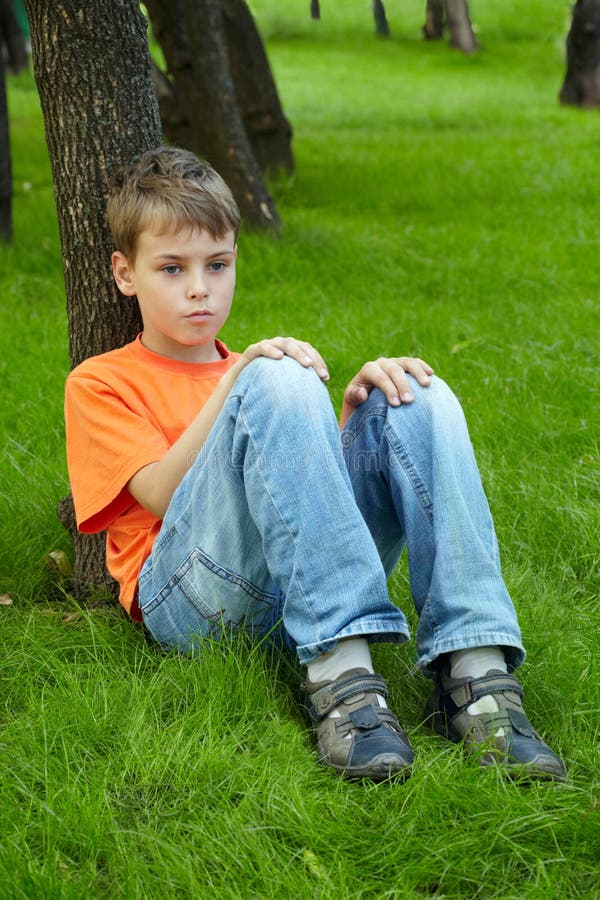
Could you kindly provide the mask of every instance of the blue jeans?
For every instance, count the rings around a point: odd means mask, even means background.
[[[437,377],[427,389],[413,380],[414,403],[391,408],[377,388],[349,419],[341,436],[327,390],[315,373],[286,358],[277,361],[261,358],[250,364],[238,378],[202,450],[174,494],[153,549],[140,574],[138,598],[145,625],[158,642],[194,654],[206,636],[218,636],[224,628],[245,629],[257,637],[278,635],[304,665],[335,646],[342,637],[362,636],[371,641],[405,642],[409,635],[405,616],[389,599],[386,580],[407,545],[411,591],[419,617],[417,641],[418,665],[426,674],[438,656],[464,647],[503,645],[511,669],[523,662],[524,654],[514,608],[501,576],[497,542],[460,405],[448,387]]]

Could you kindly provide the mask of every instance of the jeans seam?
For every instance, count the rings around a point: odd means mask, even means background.
[[[213,621],[216,616],[222,617],[222,612],[213,610],[205,603],[200,604],[184,590],[181,587],[194,563],[198,562],[215,575],[240,587],[246,595],[270,608],[280,600],[278,596],[262,591],[246,579],[215,563],[207,554],[195,546],[159,591],[141,608],[142,616],[149,613],[164,601],[175,589],[180,588],[182,595],[189,604],[207,619]]]
[[[195,547],[190,555],[196,555],[207,569],[225,580],[242,588],[247,595],[260,602],[265,602],[272,601],[276,602],[280,599],[277,595],[262,591],[257,587],[242,576],[220,565],[199,548]]]
[[[420,504],[430,523],[433,524],[433,502],[428,490],[417,468],[410,458],[403,444],[391,427],[387,423],[384,427],[384,435],[389,448],[395,455],[406,474]]]
[[[281,513],[278,505],[269,490],[268,486],[262,473],[259,467],[258,471],[265,491],[278,517],[285,528],[287,533],[293,538],[293,533],[288,523]],[[238,414],[239,418],[243,420],[249,442],[256,448],[256,443],[252,434],[250,425],[244,415],[244,411],[240,405]],[[308,602],[303,590],[301,594],[304,605],[307,610],[310,607],[312,615],[314,615],[314,611]]]
[[[368,419],[372,416],[376,416],[385,420],[387,415],[387,407],[382,405],[373,408],[365,415],[361,415],[358,420],[354,428],[346,427],[342,434],[342,443],[344,451],[351,446],[351,445],[365,429],[367,424]]]

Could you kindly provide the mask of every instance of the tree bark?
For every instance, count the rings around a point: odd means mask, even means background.
[[[263,172],[274,173],[282,169],[291,175],[294,171],[294,161],[291,146],[292,128],[284,114],[261,36],[245,0],[221,0],[229,65],[238,106],[248,138],[257,161]]]
[[[565,104],[583,107],[600,107],[600,0],[577,0],[573,10],[572,21],[566,44],[567,52],[567,69],[564,82],[560,94],[560,101]]]
[[[450,34],[450,46],[457,48],[466,53],[473,53],[478,49],[478,45],[471,24],[468,7],[466,0],[445,0],[446,14],[448,27]]]
[[[180,103],[174,84],[153,59],[152,64],[152,73],[159,106],[161,120],[164,133],[170,144],[176,146],[188,149],[193,149],[193,138],[190,118],[187,112]]]
[[[53,178],[61,240],[66,291],[71,365],[75,366],[89,356],[113,349],[130,341],[142,327],[137,304],[119,294],[113,280],[109,259],[113,248],[104,215],[108,173],[118,165],[130,162],[145,150],[162,144],[160,118],[152,80],[145,21],[135,0],[25,0],[30,24],[35,76],[40,96]],[[114,585],[104,567],[104,543],[101,536],[85,536],[75,533],[72,514],[62,503],[60,517],[75,537],[74,590],[81,596],[89,585]]]
[[[444,0],[427,0],[426,9],[426,21],[423,30],[424,36],[426,40],[440,40],[443,38],[445,18]]]
[[[280,224],[279,216],[263,182],[262,174],[251,147],[237,103],[228,57],[223,16],[220,0],[147,0],[146,5],[150,14],[155,35],[164,52],[179,108],[189,110],[191,149],[214,165],[233,191],[245,221],[252,227],[276,231]]]

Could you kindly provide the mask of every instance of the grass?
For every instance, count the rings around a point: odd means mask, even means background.
[[[225,338],[236,348],[267,334],[290,332],[315,342],[330,365],[332,397],[339,404],[344,384],[364,359],[381,354],[421,354],[453,385],[464,405],[498,530],[506,579],[517,604],[529,657],[522,673],[531,717],[566,759],[570,777],[565,785],[515,785],[464,760],[461,752],[418,727],[428,685],[413,670],[413,649],[374,648],[417,753],[416,773],[404,786],[360,786],[337,781],[320,767],[297,706],[297,671],[242,642],[209,646],[200,663],[153,653],[116,608],[82,608],[62,593],[45,561],[48,551],[70,548],[53,511],[67,484],[63,447],[62,386],[68,362],[60,250],[40,113],[30,75],[9,82],[14,170],[15,243],[0,249],[0,354],[3,390],[0,474],[0,593],[11,594],[12,606],[0,606],[0,898],[138,897],[551,898],[600,896],[598,555],[598,291],[597,156],[600,116],[558,106],[568,5],[504,0],[470,3],[483,51],[472,59],[420,40],[421,4],[386,4],[393,35],[388,42],[374,40],[368,5],[322,2],[323,20],[311,23],[304,0],[253,0],[288,116],[294,125],[297,176],[272,185],[286,227],[278,242],[250,234],[241,236],[237,301]],[[391,581],[392,596],[410,613],[406,569],[401,566]]]

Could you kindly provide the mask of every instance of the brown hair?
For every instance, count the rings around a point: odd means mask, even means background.
[[[137,161],[116,171],[111,180],[106,215],[116,248],[133,259],[135,255],[137,240],[141,231],[148,227],[167,228],[195,227],[208,231],[215,240],[222,237],[232,229],[237,237],[240,224],[240,213],[229,187],[212,167],[189,151],[173,147],[162,146],[145,152]]]

